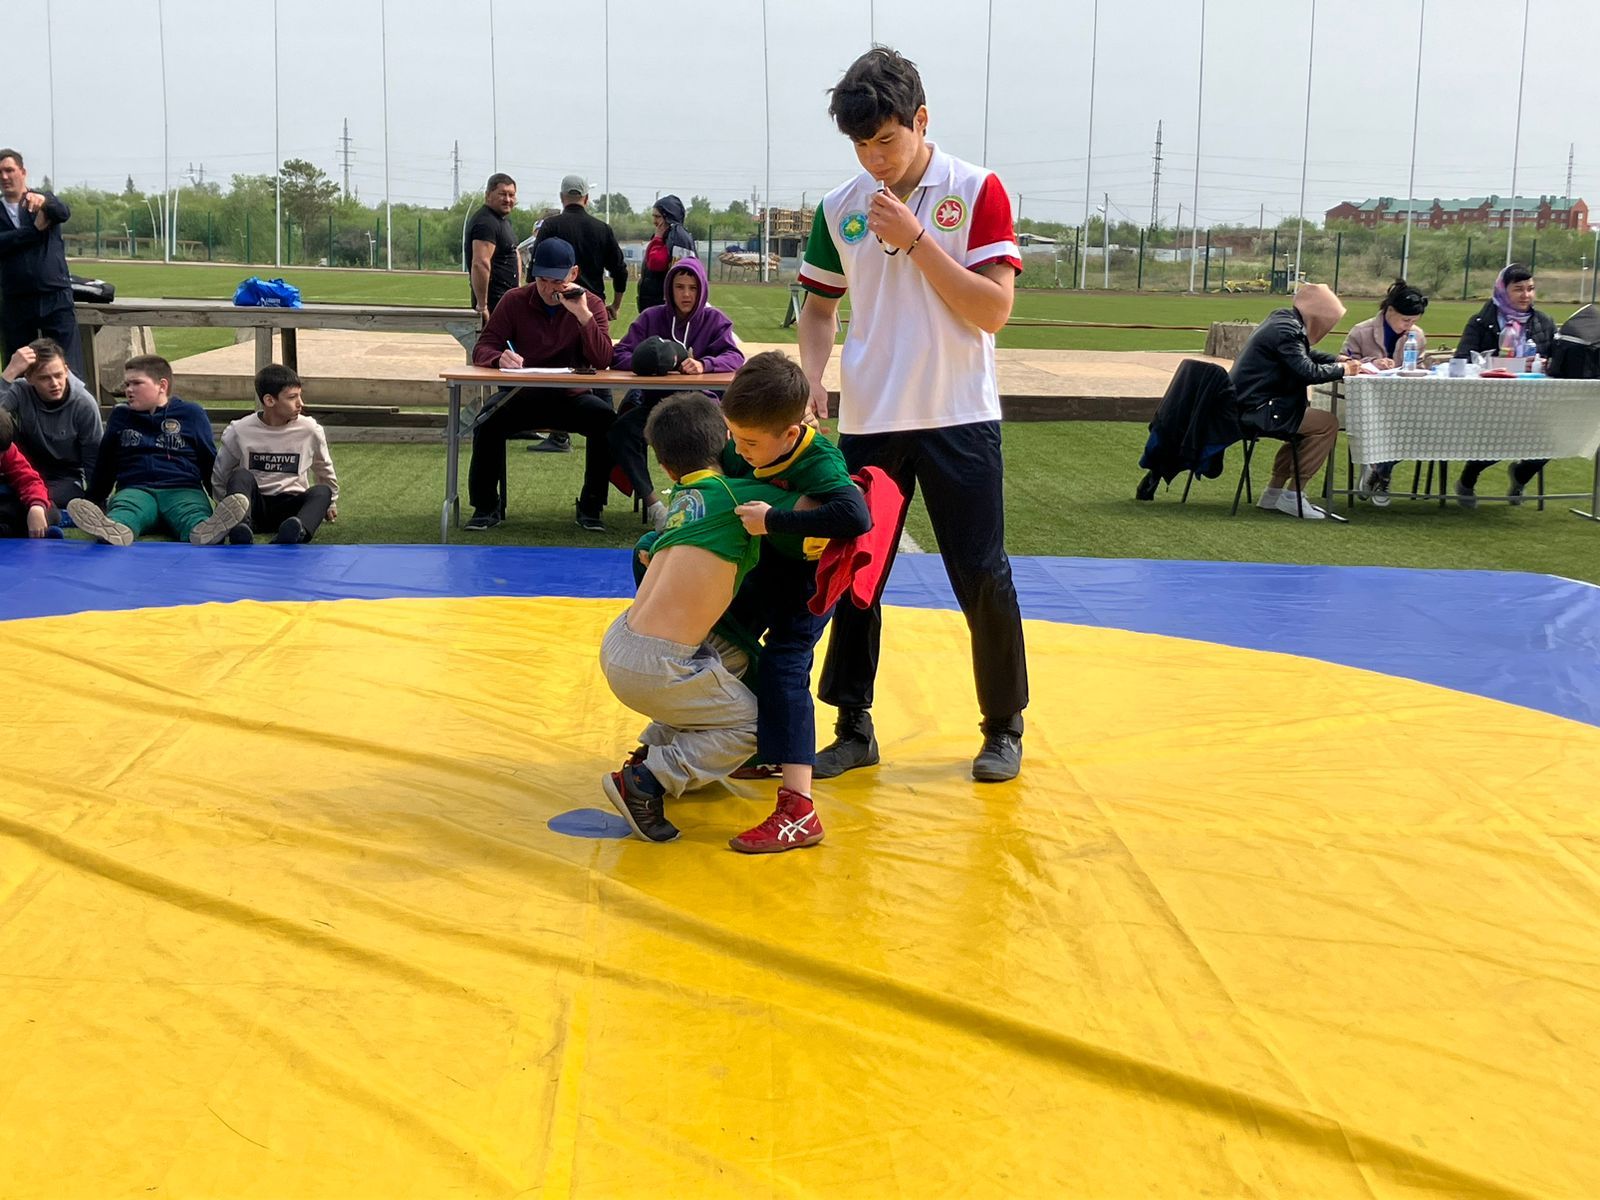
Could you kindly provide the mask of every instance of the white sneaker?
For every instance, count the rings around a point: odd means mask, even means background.
[[[1362,500],[1370,500],[1376,473],[1375,467],[1369,464],[1362,467],[1356,487],[1356,498]]]
[[[1277,511],[1293,516],[1309,519],[1323,519],[1327,515],[1323,510],[1302,497],[1301,493],[1284,488],[1279,495],[1275,506]]]
[[[1267,510],[1272,510],[1277,508],[1279,498],[1283,493],[1284,489],[1269,486],[1263,489],[1258,498],[1257,507]]]
[[[1388,476],[1378,476],[1371,482],[1370,501],[1375,507],[1384,508],[1389,506],[1391,499],[1389,492],[1390,480]]]
[[[67,508],[75,526],[103,544],[124,547],[133,545],[134,534],[131,528],[110,518],[100,507],[83,498],[75,498],[68,501]]]

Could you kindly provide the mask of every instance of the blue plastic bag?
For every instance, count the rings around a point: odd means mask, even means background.
[[[236,306],[299,308],[303,306],[299,289],[280,278],[265,280],[258,277],[252,277],[242,281],[236,290],[233,302]]]

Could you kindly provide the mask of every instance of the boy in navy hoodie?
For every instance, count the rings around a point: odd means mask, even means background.
[[[127,546],[140,534],[162,525],[178,540],[206,546],[218,543],[248,513],[249,498],[238,494],[226,496],[213,510],[206,487],[213,470],[216,452],[211,423],[203,408],[171,394],[172,368],[165,358],[151,355],[130,358],[125,368],[124,388],[128,403],[117,407],[109,418],[87,489],[88,499],[71,499],[67,508],[75,524],[95,539],[110,545]],[[117,494],[105,507],[114,487]]]

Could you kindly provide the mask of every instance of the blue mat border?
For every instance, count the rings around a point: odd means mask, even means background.
[[[1174,561],[1026,557],[1011,560],[1025,616],[1034,619],[1143,632],[1298,655],[1404,677],[1600,725],[1600,587],[1548,576],[1519,573]],[[0,620],[256,599],[274,601],[502,596],[625,597],[633,591],[627,551],[540,547],[322,546],[203,550],[159,542],[118,549],[77,542],[33,543],[0,541]],[[935,554],[900,557],[884,597],[891,605],[950,610],[957,608],[941,561]]]

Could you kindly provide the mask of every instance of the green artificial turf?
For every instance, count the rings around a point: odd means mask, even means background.
[[[1531,501],[1519,509],[1486,501],[1471,513],[1451,504],[1397,500],[1385,511],[1358,503],[1348,524],[1301,521],[1241,505],[1238,517],[1228,516],[1241,452],[1230,450],[1223,478],[1197,482],[1187,504],[1178,504],[1183,480],[1148,504],[1132,500],[1146,430],[1130,423],[1068,422],[1006,425],[1008,548],[1015,554],[1524,570],[1600,582],[1600,525],[1574,519],[1567,510],[1587,503],[1553,502],[1541,514]],[[344,491],[340,521],[319,537],[328,542],[436,542],[443,483],[443,454],[440,446],[337,444],[332,448]],[[527,453],[522,441],[509,448],[509,521],[485,534],[452,533],[456,543],[629,546],[644,528],[614,492],[605,535],[587,534],[574,525],[572,505],[579,488],[582,460],[581,449],[565,455]],[[1550,491],[1586,491],[1590,485],[1590,465],[1578,459],[1552,463],[1546,477]],[[926,550],[936,548],[921,502],[914,504],[907,531]],[[1504,468],[1490,468],[1479,486],[1485,496],[1505,483]],[[1396,468],[1395,487],[1410,486],[1410,464]],[[1252,473],[1259,489],[1269,463],[1258,460]],[[463,451],[461,473],[464,482],[468,457]]]

